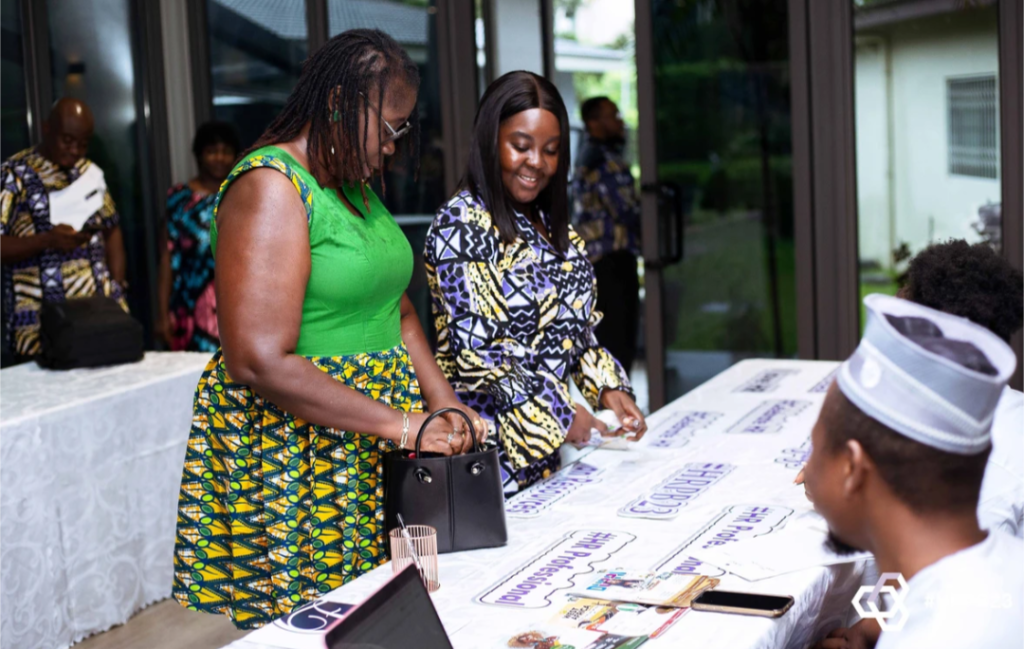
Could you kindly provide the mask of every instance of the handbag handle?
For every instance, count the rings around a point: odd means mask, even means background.
[[[421,427],[416,439],[415,450],[416,456],[419,457],[421,453],[421,448],[422,434],[430,423],[436,418],[446,413],[451,412],[457,413],[464,419],[468,426],[473,442],[473,453],[479,452],[478,442],[473,425],[466,413],[456,408],[442,408],[430,414],[424,423]]]

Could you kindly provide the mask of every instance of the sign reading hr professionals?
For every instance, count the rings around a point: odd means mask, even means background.
[[[532,518],[538,516],[553,505],[587,484],[599,482],[603,469],[581,462],[577,462],[530,488],[506,503],[506,514],[511,517],[522,518]]]
[[[736,388],[733,392],[754,393],[768,393],[777,390],[782,383],[786,378],[800,373],[800,370],[792,369],[767,369],[762,371]]]
[[[699,462],[688,464],[660,483],[647,493],[640,496],[621,508],[618,512],[620,516],[659,519],[665,520],[675,518],[680,510],[719,481],[733,469],[732,465],[724,463],[704,463]]]
[[[785,399],[776,399],[762,402],[740,420],[728,429],[727,433],[777,433],[783,430],[787,421],[797,415],[810,406],[811,402],[805,400]]]
[[[795,511],[791,508],[774,505],[736,505],[725,509],[702,528],[653,567],[653,571],[658,572],[669,570],[677,574],[697,574],[715,577],[725,574],[724,570],[705,564],[688,553],[692,548],[703,549],[725,545],[739,540],[752,538],[770,533],[781,526],[786,519]]]
[[[501,579],[475,598],[479,603],[526,608],[543,608],[552,605],[551,596],[557,591],[568,588],[574,584],[574,576],[592,572],[595,564],[605,562],[637,537],[621,532],[584,531],[571,532],[526,563]]]
[[[697,431],[706,428],[723,416],[722,413],[706,411],[682,411],[675,420],[662,426],[655,433],[649,445],[654,448],[679,448],[688,444],[693,434]]]

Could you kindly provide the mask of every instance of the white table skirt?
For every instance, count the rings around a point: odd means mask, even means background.
[[[210,354],[150,353],[139,363],[102,369],[49,372],[31,363],[0,371],[0,516],[3,522],[0,531],[0,645],[14,649],[56,649],[126,621],[135,611],[170,595],[178,490],[190,423],[192,397]]]
[[[595,481],[582,484],[526,519],[515,514],[518,500],[531,498],[529,490],[507,503],[510,538],[506,547],[440,556],[439,565],[441,588],[431,596],[455,648],[507,647],[510,636],[543,624],[557,611],[570,583],[554,577],[538,587],[533,567],[507,580],[566,536],[594,531],[616,535],[615,551],[598,551],[587,561],[593,569],[666,570],[685,567],[690,552],[683,549],[693,539],[695,548],[713,539],[741,538],[770,533],[812,510],[801,489],[791,483],[809,450],[808,438],[836,363],[766,360],[743,361],[650,417],[648,434],[638,445],[642,451],[597,450],[580,461],[602,470]],[[729,647],[737,649],[804,647],[834,627],[846,625],[852,597],[862,582],[865,561],[830,567],[816,567],[755,582],[720,573],[720,588],[794,596],[796,605],[779,620],[689,611],[664,635],[643,647]],[[673,520],[620,517],[618,510],[691,462],[729,463],[733,471],[684,506]],[[322,648],[322,635],[295,632],[274,623],[230,645],[231,649]],[[324,599],[353,603],[362,601],[391,576],[391,565],[385,565],[328,594]],[[741,521],[748,506],[771,512],[755,523]],[[535,608],[492,603],[513,592],[505,601],[524,600]],[[549,483],[545,494],[558,493]]]

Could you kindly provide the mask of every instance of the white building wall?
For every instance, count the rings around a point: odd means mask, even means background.
[[[890,207],[888,110],[889,106],[886,77],[886,61],[887,43],[879,37],[857,38],[855,46],[856,65],[855,74],[856,162],[858,210],[859,259],[876,261],[885,267],[889,266],[894,245],[891,239],[890,226],[891,220]]]
[[[915,254],[928,244],[952,237],[978,241],[978,235],[971,227],[982,204],[1001,201],[1001,180],[949,174],[947,80],[951,77],[998,74],[998,35],[995,11],[971,11],[950,19],[936,19],[906,23],[886,33],[891,53],[893,175],[892,179],[894,247],[905,241]],[[884,213],[878,194],[880,153],[875,150],[879,129],[877,111],[865,109],[885,95],[884,75],[878,78],[878,53],[859,47],[856,54],[857,78],[858,196],[863,227],[859,238],[863,260],[877,253],[876,240],[886,240],[874,212]],[[888,256],[878,261],[888,262]]]

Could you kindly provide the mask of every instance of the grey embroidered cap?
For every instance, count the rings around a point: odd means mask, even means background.
[[[948,452],[967,455],[981,452],[989,445],[992,417],[1003,390],[1016,365],[1015,353],[1005,342],[988,330],[967,320],[905,300],[873,293],[864,299],[868,314],[863,338],[852,356],[842,365],[837,379],[839,390],[866,414],[897,432],[923,444]]]

